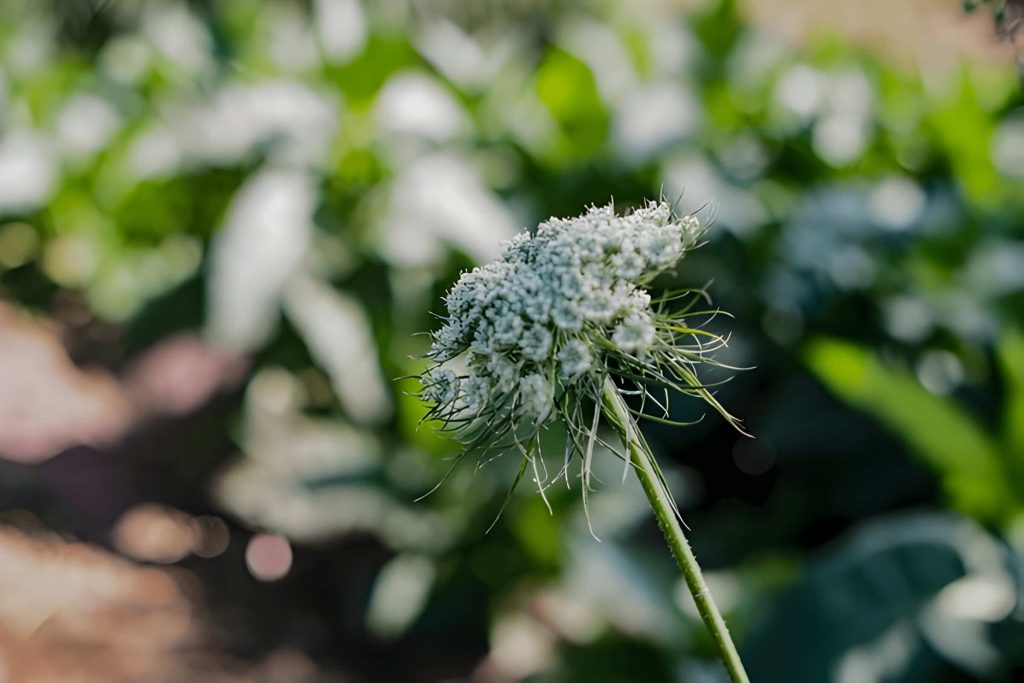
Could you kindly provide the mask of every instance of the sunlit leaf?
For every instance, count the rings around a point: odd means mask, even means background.
[[[1003,336],[997,348],[1005,385],[1006,394],[1003,423],[1010,453],[1010,457],[1019,467],[1024,466],[1024,334],[1019,330],[1012,330]]]
[[[919,457],[934,470],[957,509],[986,520],[997,520],[1007,513],[1012,498],[998,447],[978,423],[951,399],[931,394],[907,372],[886,366],[865,349],[844,341],[820,339],[807,346],[806,361],[823,382],[842,399],[877,418],[910,446]]]
[[[583,62],[564,52],[555,50],[548,55],[538,70],[536,86],[537,94],[559,124],[563,133],[562,143],[553,158],[569,160],[593,155],[604,143],[609,131],[609,119],[591,71]]]

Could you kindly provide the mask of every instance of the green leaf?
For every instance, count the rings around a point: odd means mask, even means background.
[[[965,578],[969,581],[982,576],[1007,590],[1012,597],[1010,575],[1001,566],[976,562],[978,549],[987,560],[1001,557],[998,541],[982,529],[965,520],[935,515],[912,515],[875,521],[849,534],[834,551],[813,560],[801,580],[775,600],[770,610],[747,639],[742,653],[754,680],[808,683],[829,680],[884,680],[860,669],[860,677],[850,678],[852,665],[881,660],[880,652],[890,653],[884,681],[939,680],[939,674],[952,664],[970,668],[973,659],[963,657],[964,647],[952,647],[942,638],[928,642],[915,635],[922,624],[934,624],[940,619],[953,628],[953,639],[970,651],[991,647],[984,633],[967,627],[977,623],[936,600],[946,587]]]
[[[1024,332],[1014,329],[1002,336],[997,351],[1006,387],[1003,422],[1005,436],[1011,457],[1015,463],[1024,462]]]
[[[415,65],[418,59],[415,51],[407,38],[399,33],[371,36],[363,52],[344,65],[326,67],[326,71],[330,79],[340,87],[351,101],[357,104],[370,101],[389,77],[405,68]]]
[[[548,54],[536,73],[536,91],[539,98],[546,106],[558,124],[563,134],[557,154],[573,161],[590,157],[598,152],[606,141],[610,125],[609,117],[590,68],[580,60],[561,50],[553,49]]]
[[[983,204],[997,205],[1004,196],[1006,184],[1002,183],[992,161],[990,151],[997,124],[991,113],[1003,105],[1002,99],[1010,96],[1016,89],[1016,81],[1009,72],[979,83],[980,74],[963,71],[955,88],[951,88],[950,95],[942,100],[934,102],[926,118],[938,144],[947,156],[957,179],[968,197]]]
[[[908,372],[883,365],[866,349],[838,340],[820,339],[811,343],[805,351],[806,362],[830,390],[843,400],[872,415],[898,435],[939,477],[949,497],[958,509],[985,521],[1004,520],[1012,507],[1012,498],[998,446],[964,410],[951,399],[930,394]]]

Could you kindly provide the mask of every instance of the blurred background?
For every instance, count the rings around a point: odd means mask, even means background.
[[[648,434],[691,530],[691,539],[756,682],[1009,681],[1024,677],[1024,101],[1013,41],[997,39],[1022,19],[1017,0],[967,11],[958,0],[668,0],[567,2],[534,0],[231,0],[2,0],[0,29],[0,681],[710,682],[724,677],[637,485],[609,457],[590,512],[599,543],[589,534],[576,487],[549,492],[555,515],[524,486],[488,534],[518,461],[460,468],[432,497],[414,503],[440,479],[457,445],[436,435],[402,377],[419,371],[443,292],[462,270],[492,258],[515,231],[613,199],[623,209],[660,196],[716,222],[708,245],[687,258],[669,284],[703,286],[736,317],[727,362],[756,369],[741,373],[718,394],[758,438],[744,439],[713,415],[685,431],[651,425]],[[697,417],[702,407],[682,400],[673,408],[681,419]]]

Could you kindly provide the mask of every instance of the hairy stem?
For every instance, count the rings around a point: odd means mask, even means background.
[[[625,443],[634,469],[647,496],[659,525],[681,571],[703,621],[733,682],[738,683],[750,683],[745,671],[737,649],[730,636],[725,622],[714,602],[676,513],[676,509],[654,458],[616,386],[610,378],[606,378],[602,390],[602,403],[608,419]]]

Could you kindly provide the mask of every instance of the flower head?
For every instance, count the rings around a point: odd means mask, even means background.
[[[429,371],[422,377],[423,390],[421,394],[424,400],[439,406],[444,406],[452,404],[458,396],[460,381],[453,371],[449,369],[436,368]]]
[[[423,376],[421,397],[431,405],[428,417],[440,419],[466,443],[467,451],[517,448],[528,461],[538,452],[540,430],[554,421],[564,424],[568,437],[567,454],[592,450],[600,411],[601,393],[609,378],[622,389],[662,407],[661,421],[668,418],[667,405],[649,392],[677,392],[701,397],[735,424],[697,376],[697,367],[726,341],[690,322],[712,316],[718,311],[697,311],[695,306],[706,298],[701,290],[682,290],[653,299],[645,287],[699,244],[706,228],[693,216],[676,217],[667,203],[653,203],[622,217],[609,206],[592,208],[577,218],[547,220],[532,234],[523,232],[508,243],[498,260],[463,274],[446,296],[447,314],[427,356],[439,366],[464,356],[466,371],[461,377],[446,369],[432,369]],[[636,416],[650,416],[640,407]]]

